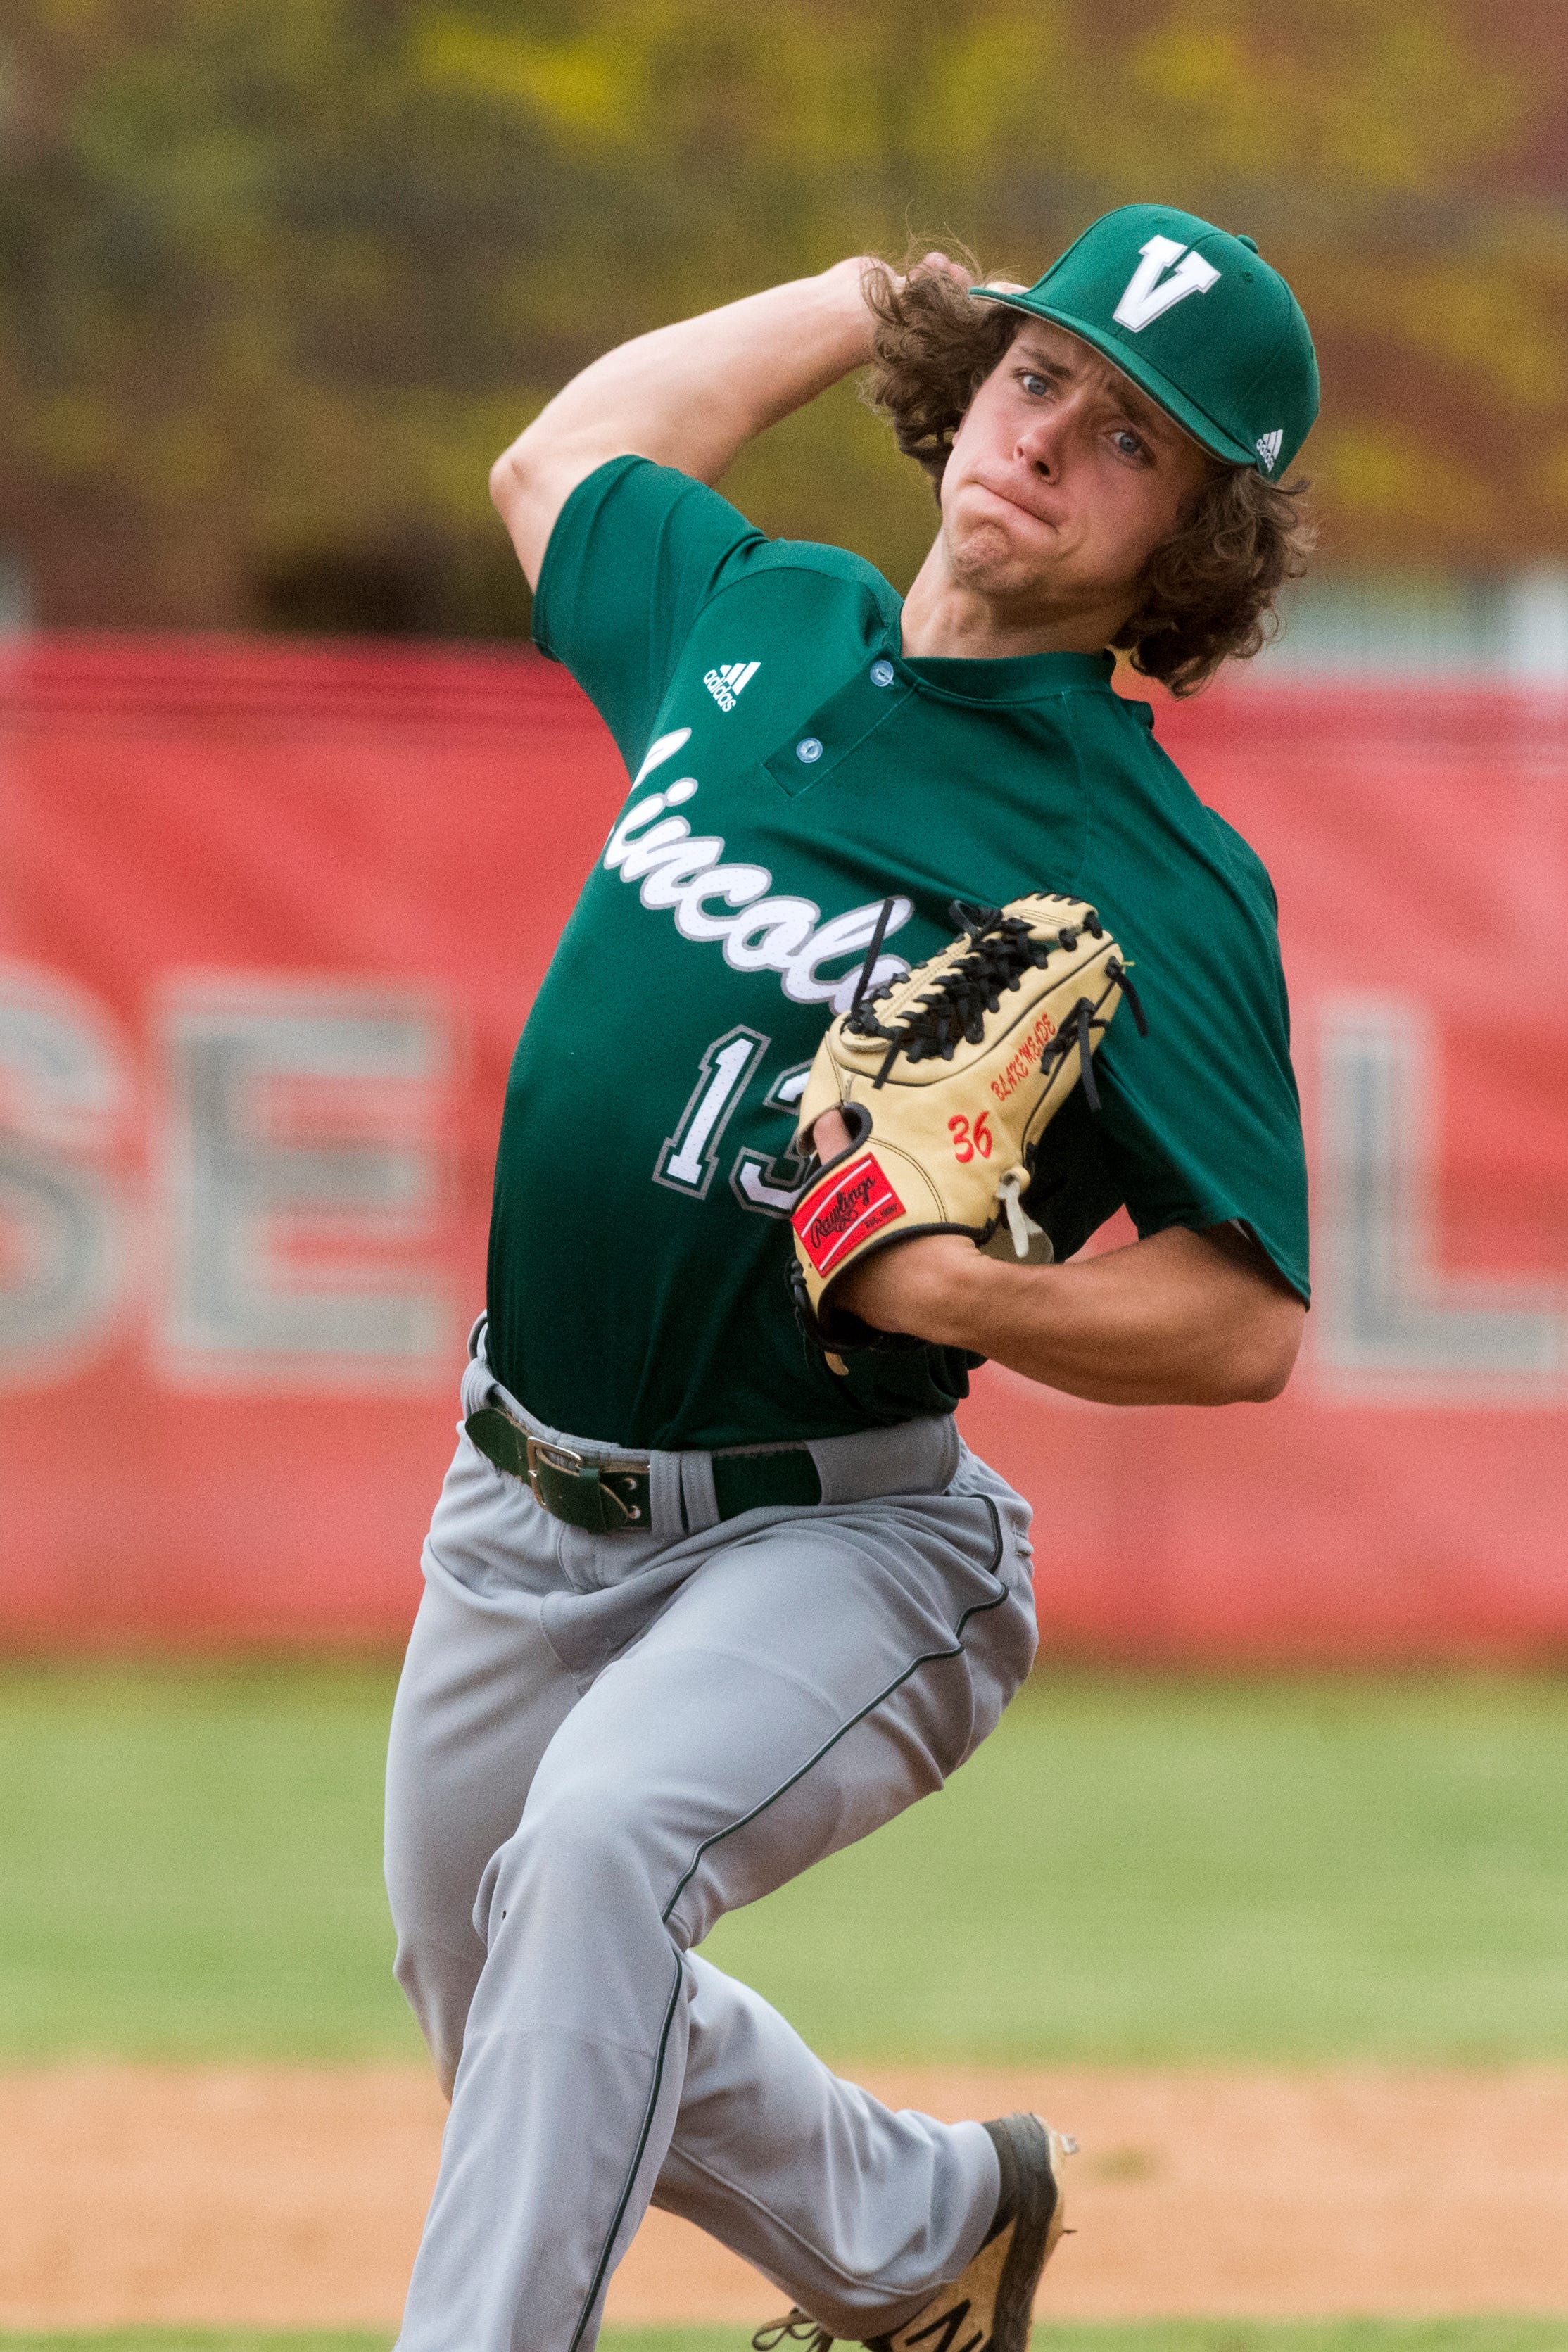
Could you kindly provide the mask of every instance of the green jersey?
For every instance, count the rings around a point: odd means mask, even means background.
[[[1132,961],[1151,1034],[1117,1020],[1097,1056],[1100,1113],[1077,1094],[1051,1128],[1028,1205],[1066,1255],[1124,1202],[1141,1233],[1240,1222],[1306,1296],[1305,1171],[1272,889],[1258,857],[1190,789],[1153,740],[1150,709],[1112,691],[1110,658],[1054,654],[989,661],[904,656],[899,596],[869,564],[833,547],[769,541],[714,491],[676,472],[628,457],[603,466],[568,499],[549,541],[534,611],[537,644],[574,675],[608,725],[635,781],[542,985],[513,1060],[499,1151],[489,1269],[489,1358],[500,1380],[541,1419],[569,1433],[642,1448],[712,1448],[826,1436],[951,1408],[975,1359],[933,1348],[854,1358],[836,1375],[797,1332],[786,1277],[799,1167],[790,1155],[795,1105],[824,1027],[853,990],[884,900],[894,899],[883,955],[912,965],[952,938],[952,899],[997,904],[1038,888],[1090,899]]]

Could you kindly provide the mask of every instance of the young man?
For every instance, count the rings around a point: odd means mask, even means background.
[[[1148,709],[1112,692],[1110,646],[1182,690],[1260,642],[1273,589],[1300,561],[1296,495],[1275,486],[1316,414],[1316,367],[1300,309],[1249,243],[1159,206],[1099,221],[1033,289],[976,288],[939,256],[902,280],[856,260],[623,345],[575,378],[495,467],[491,488],[536,593],[536,640],[581,680],[623,751],[634,789],[558,948],[513,1064],[499,1157],[487,1307],[461,1391],[466,1425],[433,1522],[388,1760],[387,1870],[404,1982],[453,2100],[440,2174],[409,2293],[403,2352],[575,2352],[593,2344],[608,2278],[649,2201],[689,2217],[759,2266],[797,2305],[796,2329],[898,2344],[1023,2346],[1035,2280],[1062,2223],[1058,2141],[1033,2117],[951,2126],[883,2106],[827,2072],[768,2005],[692,1954],[714,1923],[938,1788],[992,1729],[1035,1653],[1026,1506],[958,1442],[951,1414],[981,1356],[1080,1397],[1139,1404],[1268,1399],[1289,1375],[1306,1299],[1304,1175],[1270,887],[1255,856],[1196,800],[1152,741]],[[788,1285],[795,1106],[827,1019],[848,1002],[881,918],[886,978],[946,941],[953,898],[995,906],[1037,888],[1091,900],[1135,965],[1150,1036],[1116,1024],[1098,1058],[1100,1114],[1079,1094],[1053,1126],[1028,1202],[1064,1260],[1124,1200],[1142,1237],[1084,1264],[1000,1265],[951,1234],[913,1240],[867,1262],[847,1301],[865,1322],[928,1344],[826,1362],[795,1325]],[[870,359],[902,445],[940,483],[941,530],[908,598],[840,550],[766,541],[710,488],[751,437]]]

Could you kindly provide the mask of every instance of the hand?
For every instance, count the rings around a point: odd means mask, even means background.
[[[906,274],[900,283],[908,283],[910,278],[921,275],[943,275],[966,290],[973,282],[969,271],[959,262],[940,250],[932,250],[926,253]]]
[[[900,282],[908,283],[910,278],[923,274],[943,274],[966,289],[975,283],[964,265],[939,250],[932,250],[921,257]],[[1002,293],[1016,293],[1026,291],[1027,288],[1021,282],[993,276],[979,282],[988,290]]]
[[[973,281],[968,270],[962,263],[934,248],[923,256],[904,273],[898,272],[885,260],[876,256],[862,257],[853,263],[836,265],[836,268],[853,268],[858,272],[863,293],[868,282],[880,281],[899,291],[912,279],[924,276],[944,276],[967,292]]]
[[[841,1282],[835,1301],[876,1329],[936,1340],[944,1326],[944,1308],[981,1262],[973,1244],[961,1234],[923,1235],[875,1252]],[[839,1110],[828,1109],[819,1116],[812,1131],[812,1146],[824,1164],[849,1147],[849,1128]]]
[[[847,1150],[850,1139],[847,1123],[837,1109],[828,1109],[820,1114],[814,1125],[809,1142],[820,1163],[824,1165]]]
[[[939,250],[932,250],[924,255],[899,282],[906,285],[910,278],[922,275],[944,275],[967,291],[974,283],[967,268],[961,263]],[[979,282],[988,290],[999,293],[1019,293],[1028,290],[1021,282],[993,276]]]

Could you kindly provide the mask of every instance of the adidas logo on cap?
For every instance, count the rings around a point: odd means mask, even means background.
[[[710,670],[705,674],[703,682],[722,711],[729,711],[760,666],[755,660],[750,662],[728,663]]]
[[[1283,437],[1282,430],[1275,429],[1260,436],[1256,443],[1258,457],[1266,470],[1271,474],[1279,457]]]

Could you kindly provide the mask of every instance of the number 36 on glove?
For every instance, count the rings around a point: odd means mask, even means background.
[[[1125,994],[1141,1034],[1145,1024],[1118,947],[1089,904],[1059,896],[1036,893],[991,910],[954,902],[951,916],[964,934],[898,982],[868,992],[832,1024],[818,1048],[800,1107],[797,1144],[812,1171],[794,1214],[797,1301],[807,1328],[828,1350],[876,1342],[877,1335],[833,1307],[833,1294],[844,1276],[869,1253],[922,1234],[962,1233],[992,1254],[1047,1260],[1051,1244],[1022,1207],[1040,1137],[1081,1077],[1091,1107],[1099,1108],[1090,1057]],[[840,1110],[853,1140],[819,1171],[808,1148],[816,1122],[826,1109]]]

